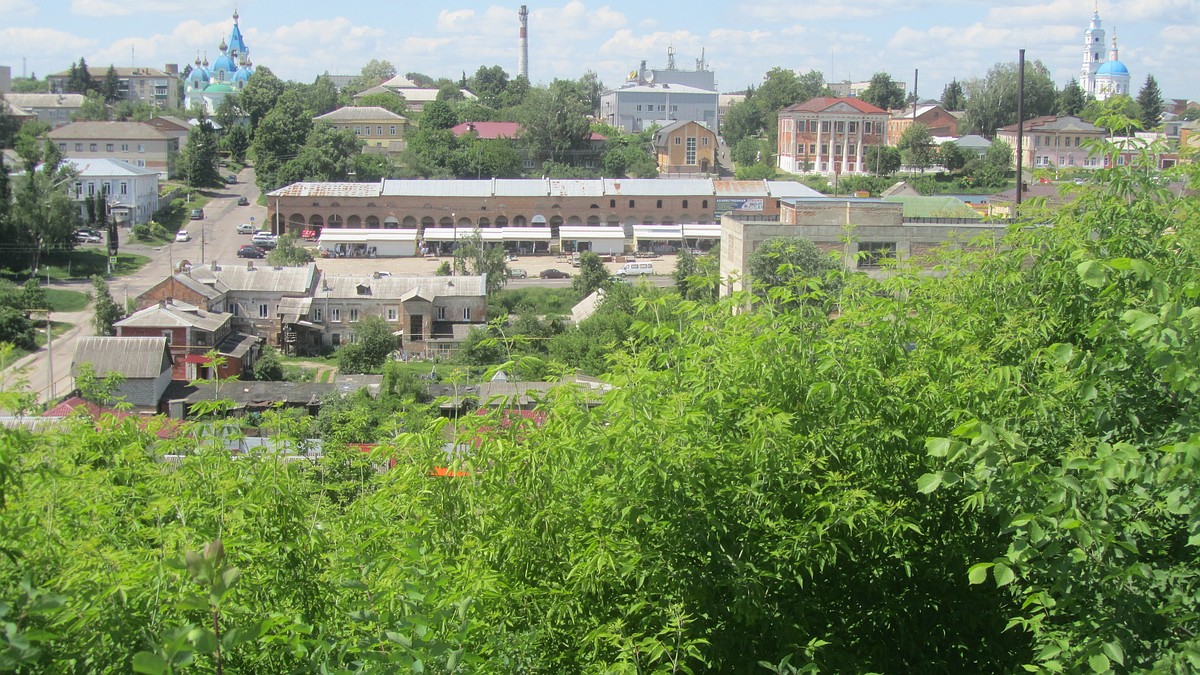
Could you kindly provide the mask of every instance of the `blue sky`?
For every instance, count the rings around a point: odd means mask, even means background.
[[[1059,86],[1079,74],[1084,29],[1091,17],[1093,0],[1011,0],[1005,4],[972,0],[868,0],[820,5],[793,0],[655,1],[550,0],[530,3],[530,75],[535,83],[595,70],[607,85],[616,85],[644,58],[651,66],[664,67],[668,45],[676,48],[678,66],[691,67],[703,48],[723,92],[758,82],[773,65],[824,72],[827,80],[865,80],[879,70],[911,85],[914,68],[920,70],[920,95],[937,99],[948,80],[980,77],[997,61],[1015,61],[1018,48],[1047,64]],[[498,64],[515,75],[517,60],[517,2],[508,5],[460,0],[441,3],[290,0],[242,0],[236,4],[254,64],[267,66],[282,78],[310,81],[319,73],[354,74],[371,58],[388,59],[400,71],[457,77],[482,65]],[[0,62],[20,75],[24,56],[28,70],[40,76],[63,69],[83,55],[91,65],[153,65],[192,62],[198,50],[214,60],[221,37],[228,35],[235,2],[227,0],[0,0]],[[1200,0],[1111,0],[1098,3],[1106,31],[1118,30],[1121,59],[1130,67],[1137,91],[1148,73],[1156,76],[1165,97],[1200,99],[1200,38]]]

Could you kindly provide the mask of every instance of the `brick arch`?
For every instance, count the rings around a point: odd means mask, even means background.
[[[335,229],[343,227],[343,221],[342,217],[338,214],[331,214],[326,220],[326,227],[329,228],[335,228]]]
[[[578,216],[572,215],[567,218],[566,224],[571,225],[580,225],[583,223],[582,219]]]
[[[371,229],[378,229],[380,226],[380,222],[378,217],[374,215],[369,215],[365,220],[364,227]]]
[[[601,222],[599,215],[590,215],[587,220],[587,224],[590,226],[599,226]]]
[[[495,227],[504,227],[508,226],[509,222],[508,218],[506,216],[500,215],[496,217],[495,223]]]
[[[418,221],[414,216],[410,215],[403,218],[402,224],[403,228],[408,229],[416,229],[418,226]]]

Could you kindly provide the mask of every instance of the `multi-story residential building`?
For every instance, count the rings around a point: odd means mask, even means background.
[[[280,309],[296,299],[312,298],[317,287],[320,274],[314,263],[301,267],[274,267],[248,260],[245,264],[216,263],[192,267],[187,275],[193,280],[224,293],[224,307],[232,315],[234,330],[265,338],[269,344],[277,346],[281,344],[282,325],[280,321]]]
[[[915,110],[910,109],[892,116],[888,122],[888,145],[896,146],[904,132],[914,124],[921,124],[927,128],[932,137],[957,137],[959,133],[958,129],[959,117],[938,105],[926,105],[918,106]]]
[[[656,124],[662,126],[674,121],[698,121],[715,130],[719,129],[718,124],[719,93],[685,85],[648,82],[644,83],[631,83],[617,89],[607,91],[601,96],[600,117],[605,123],[622,129],[627,132],[639,132]]]
[[[1077,168],[1098,169],[1104,167],[1106,160],[1103,153],[1094,153],[1086,146],[1088,141],[1102,140],[1108,136],[1106,130],[1071,116],[1042,116],[1024,122],[1023,155],[1019,160],[1025,168]],[[1015,149],[1018,126],[1013,124],[997,130],[997,138],[1004,140]]]
[[[261,351],[262,338],[234,331],[232,313],[213,312],[175,300],[163,300],[145,307],[113,325],[119,337],[164,337],[172,356],[172,379],[188,381],[199,379],[227,378],[249,374]],[[210,352],[215,352],[221,357],[214,372]]]
[[[44,93],[9,93],[4,95],[4,99],[9,105],[23,110],[27,113],[35,115],[38,121],[48,124],[52,129],[60,127],[71,123],[75,114],[79,112],[86,97],[80,94]]]
[[[156,171],[164,178],[170,178],[174,173],[176,157],[180,148],[179,138],[164,133],[142,122],[89,122],[74,123],[49,131],[47,138],[56,144],[65,158],[85,160],[108,158],[122,160],[140,168],[148,168]]]
[[[157,116],[143,122],[169,136],[173,136],[179,139],[181,144],[186,144],[187,137],[193,125],[186,120],[173,116]]]
[[[789,173],[860,174],[869,172],[864,160],[867,147],[887,144],[889,113],[855,98],[830,98],[820,97],[790,106],[778,112],[778,168]]]
[[[347,106],[314,118],[314,121],[322,121],[330,123],[335,129],[351,131],[364,143],[363,151],[387,154],[397,154],[405,150],[408,119],[382,107],[372,106]]]
[[[84,200],[98,194],[106,194],[110,220],[120,226],[129,226],[148,222],[159,207],[158,191],[160,174],[153,169],[137,167],[127,162],[113,159],[66,159],[78,173],[69,190],[74,199],[80,203],[81,213],[87,215]]]
[[[656,131],[653,140],[659,172],[664,175],[679,174],[694,174],[715,172],[717,168],[717,149],[719,140],[715,132],[703,124],[693,121],[676,121]]]
[[[118,79],[118,97],[123,100],[148,103],[154,107],[172,109],[179,107],[178,78],[178,68],[176,64],[166,64],[163,70],[145,67],[113,67]],[[70,74],[68,70],[46,76],[51,93],[64,93]],[[101,82],[106,78],[109,67],[89,67],[88,72],[94,81]]]

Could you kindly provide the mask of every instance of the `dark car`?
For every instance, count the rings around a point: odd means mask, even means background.
[[[204,212],[202,208],[191,209],[190,216],[190,220],[200,220],[204,218]]]
[[[237,176],[233,174],[228,174],[224,179],[225,183],[232,184],[237,183]]]
[[[238,206],[244,206],[249,205],[249,201],[247,197],[243,196],[239,196],[238,201]]]
[[[264,258],[265,254],[263,250],[253,245],[243,245],[238,249],[237,256],[241,258],[250,258],[259,259]]]
[[[540,278],[545,279],[563,279],[570,278],[571,274],[552,268],[541,271],[539,275]]]

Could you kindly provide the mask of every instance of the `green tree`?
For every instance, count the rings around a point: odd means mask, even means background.
[[[19,300],[19,307],[26,310],[45,310],[50,308],[50,304],[48,301],[45,291],[36,278],[30,278],[23,285]]]
[[[469,80],[467,86],[468,90],[475,94],[483,105],[493,108],[501,108],[504,104],[504,95],[509,83],[509,76],[501,66],[496,65],[489,67],[481,66]]]
[[[1064,116],[1078,116],[1084,108],[1086,104],[1086,99],[1085,94],[1082,88],[1073,77],[1064,88],[1058,93],[1056,103],[1056,114]]]
[[[824,294],[835,295],[841,287],[841,274],[845,270],[844,266],[830,255],[823,252],[810,240],[797,237],[778,237],[763,242],[749,258],[747,271],[753,292],[761,298],[771,297],[773,289],[785,289],[792,294],[805,295],[809,293],[809,279],[815,279],[821,282]]]
[[[353,104],[357,107],[380,107],[390,111],[398,115],[407,115],[407,102],[403,96],[394,92],[385,92],[381,91],[362,96]]]
[[[201,109],[197,122],[188,133],[188,139],[181,158],[181,169],[187,180],[187,184],[192,187],[210,187],[220,185],[222,181],[217,164],[219,157],[217,135],[205,113]]]
[[[597,253],[586,251],[580,254],[580,265],[579,272],[572,280],[572,286],[582,299],[603,286],[608,282],[610,275]]]
[[[66,185],[74,180],[75,172],[71,165],[64,164],[56,146],[48,141],[39,147],[36,140],[26,137],[17,140],[18,149],[23,164],[24,176],[19,189],[13,191],[13,200],[9,218],[11,225],[8,229],[13,238],[10,242],[18,243],[30,256],[30,270],[37,272],[42,254],[54,248],[64,247],[69,248],[74,244],[74,233],[79,224],[79,209],[65,189]]]
[[[484,242],[480,229],[476,228],[470,235],[458,241],[454,253],[454,271],[458,274],[486,275],[486,290],[489,297],[503,288],[508,278],[507,256],[502,248],[495,246],[489,246]]]
[[[902,164],[902,158],[900,150],[895,147],[879,145],[866,146],[864,154],[864,163],[872,175],[881,176],[889,176],[895,174],[900,168]]]
[[[110,64],[103,81],[99,88],[99,92],[105,102],[109,104],[114,104],[121,98],[119,90],[119,78],[114,66]]]
[[[924,124],[915,123],[906,128],[897,143],[897,147],[901,152],[903,164],[917,168],[922,172],[933,164],[936,158],[936,146],[928,129]]]
[[[95,92],[89,92],[86,96],[78,112],[73,115],[74,121],[107,121],[109,117],[108,107],[102,95]]]
[[[379,316],[367,316],[355,326],[356,341],[340,348],[337,353],[339,370],[344,373],[361,373],[378,372],[389,357],[397,348],[398,342],[391,326]]]
[[[653,129],[647,129],[637,133],[627,134],[617,128],[604,126],[604,128],[592,128],[595,132],[603,135],[607,139],[603,156],[601,161],[605,176],[614,177],[655,178],[658,174],[657,161],[651,150],[651,139],[653,135]]]
[[[964,168],[971,155],[961,148],[954,142],[945,142],[938,149],[937,155],[939,164],[945,169],[950,172],[959,171]]]
[[[1018,66],[1015,62],[995,64],[984,77],[969,80],[964,84],[968,97],[966,110],[968,123],[973,132],[991,138],[997,129],[1016,123]],[[1028,118],[1053,114],[1056,104],[1056,90],[1048,69],[1040,61],[1036,61],[1025,63],[1025,97],[1024,112]]]
[[[95,334],[101,336],[110,336],[115,335],[114,324],[124,318],[124,313],[122,309],[112,298],[108,284],[102,276],[94,275],[91,279],[93,287],[93,313],[92,323]]]
[[[284,163],[275,174],[277,184],[286,184],[299,181],[312,181],[323,182],[347,180],[362,149],[364,142],[349,129],[337,129],[324,120],[314,124],[308,132],[304,145],[300,149],[296,157]]]
[[[966,105],[966,97],[963,85],[953,78],[950,83],[945,84],[941,98],[941,106],[947,110],[954,111],[960,111],[965,109]]]
[[[1141,112],[1140,120],[1143,129],[1148,130],[1156,129],[1162,121],[1164,102],[1160,89],[1153,75],[1147,75],[1145,82],[1139,92],[1136,100]]]
[[[721,119],[721,129],[722,135],[730,146],[736,148],[745,143],[754,143],[753,137],[765,131],[766,127],[764,114],[755,98],[755,90],[751,87],[743,101],[732,104],[727,112]]]
[[[569,162],[572,152],[584,149],[590,137],[589,108],[579,95],[576,84],[566,80],[556,80],[547,88],[534,88],[528,94],[517,116],[521,125],[520,142],[534,157],[551,162]]]
[[[279,351],[273,347],[268,345],[263,347],[262,351],[259,357],[255,362],[252,369],[254,379],[260,381],[279,381],[284,379],[284,371],[282,358]]]
[[[1136,101],[1128,95],[1121,94],[1109,97],[1102,101],[1090,101],[1079,117],[1085,121],[1093,123],[1104,128],[1114,135],[1125,136],[1131,136],[1136,130],[1141,129],[1142,110]]]
[[[237,94],[229,94],[223,98],[213,114],[213,118],[217,124],[221,127],[223,133],[228,133],[241,122],[245,115],[244,111],[239,107]]]
[[[447,130],[458,124],[457,120],[450,105],[445,100],[437,100],[429,103],[424,107],[419,122],[420,128],[430,130]]]
[[[238,105],[246,114],[249,118],[251,127],[255,136],[261,123],[275,107],[285,90],[285,85],[267,66],[255,66],[254,72],[250,77],[245,86],[238,95]],[[300,114],[289,106],[288,112],[292,114]]]
[[[78,364],[74,377],[74,382],[81,398],[101,406],[110,406],[117,402],[116,393],[125,379],[124,375],[115,370],[109,370],[102,379],[96,375],[93,364],[85,362]]]
[[[244,160],[251,145],[251,139],[248,125],[236,123],[230,127],[226,127],[219,141],[219,147],[235,161],[240,162]]]
[[[310,250],[302,246],[294,235],[284,235],[279,237],[276,247],[269,252],[266,258],[268,264],[274,266],[303,266],[315,260]]]
[[[900,84],[894,81],[887,72],[879,72],[873,75],[867,88],[860,94],[860,99],[883,110],[894,110],[904,107],[906,100],[906,93]]]
[[[307,139],[313,122],[306,112],[297,92],[289,92],[279,97],[278,103],[269,109],[256,128],[251,148],[255,159],[256,179],[264,192],[272,190],[283,184],[279,175],[285,163],[298,156]],[[255,114],[246,97],[257,71],[242,93],[241,102],[254,119]]]

